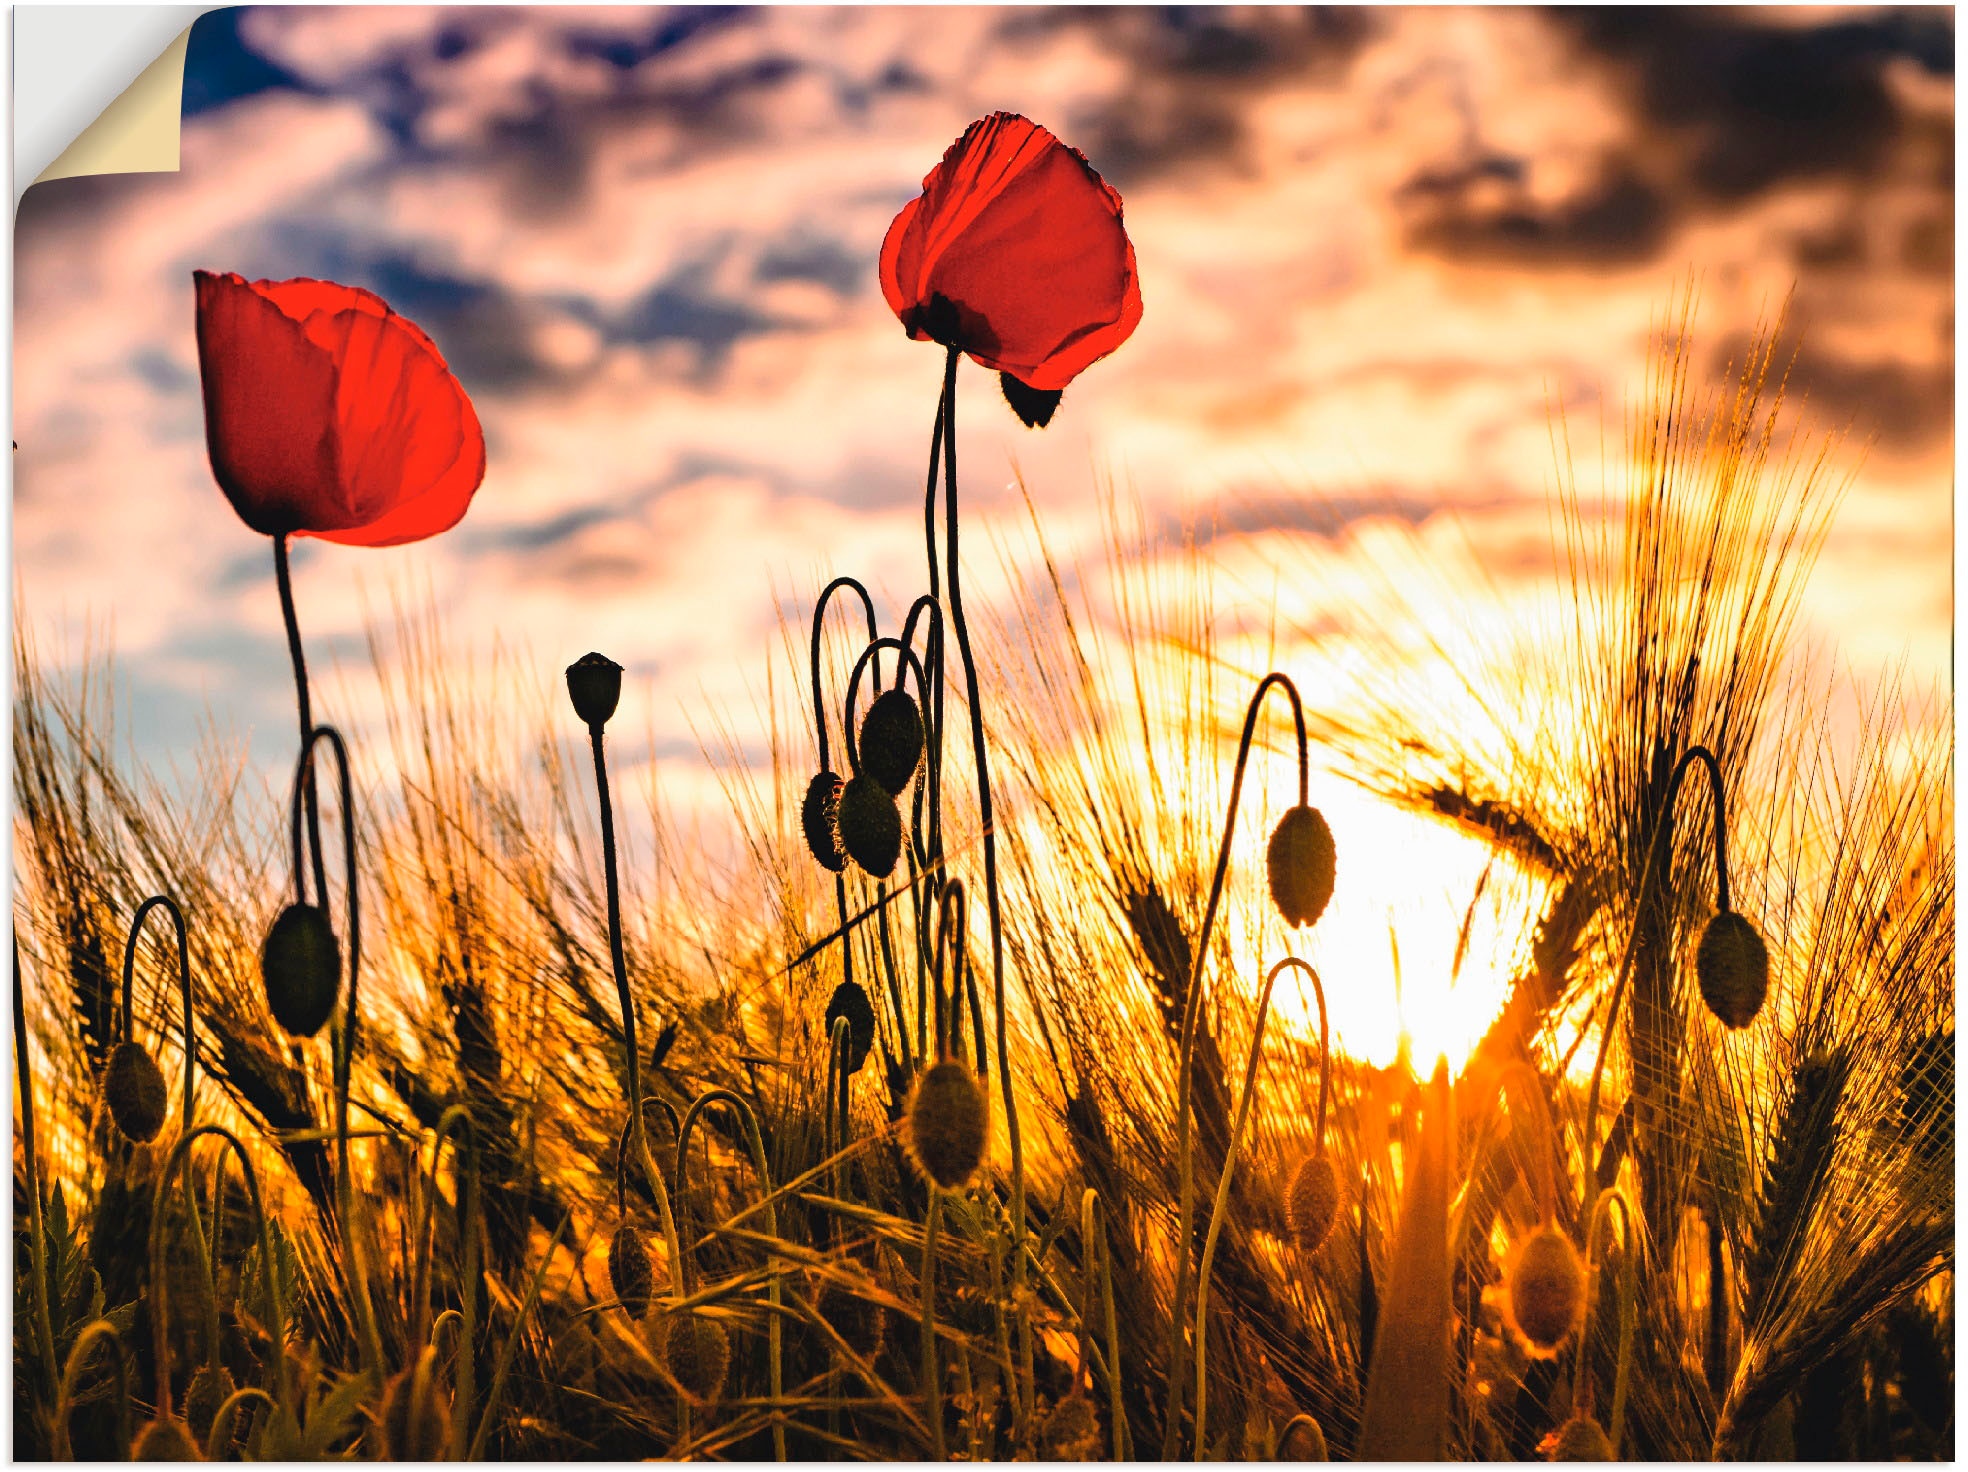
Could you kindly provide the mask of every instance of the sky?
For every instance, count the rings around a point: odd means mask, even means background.
[[[1552,503],[1555,416],[1582,450],[1581,482],[1618,484],[1621,416],[1645,383],[1649,337],[1691,276],[1698,281],[1697,372],[1715,379],[1788,296],[1799,428],[1846,436],[1834,462],[1850,481],[1799,630],[1864,676],[1901,663],[1920,686],[1949,679],[1952,632],[1954,39],[1951,10],[1722,10],[459,8],[234,8],[199,20],[187,56],[180,173],[51,181],[29,189],[17,219],[14,560],[18,607],[55,664],[79,662],[90,636],[117,656],[139,759],[185,762],[207,724],[273,775],[289,761],[292,692],[268,543],[231,514],[205,458],[191,271],[326,278],[371,288],[430,333],[472,397],[487,435],[488,474],[464,523],[439,539],[389,551],[300,543],[294,576],[315,668],[343,667],[325,713],[360,733],[380,719],[361,669],[364,622],[401,590],[433,600],[459,652],[506,643],[550,680],[591,647],[626,665],[627,761],[648,764],[684,808],[718,802],[700,739],[719,723],[762,758],[764,668],[834,574],[863,576],[892,621],[920,588],[921,476],[941,364],[935,346],[909,341],[881,298],[874,265],[887,224],[970,120],[997,108],[1027,113],[1079,148],[1123,196],[1145,307],[1134,338],[1074,382],[1051,429],[1023,429],[975,367],[961,377],[959,430],[971,599],[990,603],[1038,572],[1015,552],[1027,488],[1057,557],[1099,559],[1103,486],[1120,486],[1156,527],[1208,524],[1238,586],[1341,641],[1372,639],[1324,581],[1375,527],[1455,532],[1507,601],[1540,574],[1520,553]]]

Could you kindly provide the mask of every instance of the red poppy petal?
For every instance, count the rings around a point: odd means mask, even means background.
[[[1030,119],[1000,112],[972,124],[925,180],[923,194],[898,214],[884,243],[880,273],[885,298],[915,337],[925,338],[915,314],[938,294],[958,307],[959,343],[979,364],[1013,374],[1035,389],[1062,389],[1078,372],[1125,340],[1139,322],[1141,308],[1133,249],[1122,222],[1120,197],[1080,155]]]
[[[462,518],[485,475],[486,453],[481,427],[468,397],[459,392],[462,433],[455,460],[447,470],[421,494],[405,500],[375,522],[345,530],[321,533],[323,539],[344,544],[376,547],[397,545],[420,540],[448,530]]]
[[[243,521],[255,531],[275,536],[309,526],[347,524],[336,471],[335,438],[329,428],[336,391],[333,359],[309,341],[300,328],[235,274],[196,273],[196,326],[209,455],[214,475]]]

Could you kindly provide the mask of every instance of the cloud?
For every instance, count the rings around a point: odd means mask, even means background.
[[[1098,554],[1100,479],[1120,480],[1156,525],[1216,521],[1215,554],[1274,563],[1251,596],[1280,584],[1339,618],[1347,581],[1280,575],[1328,544],[1360,557],[1362,525],[1463,526],[1500,578],[1527,586],[1543,574],[1527,546],[1559,474],[1554,415],[1583,448],[1609,442],[1617,485],[1621,405],[1643,385],[1651,330],[1686,271],[1700,270],[1705,366],[1714,371],[1794,289],[1803,424],[1874,440],[1810,615],[1874,654],[1909,640],[1945,669],[1952,436],[1952,79],[1935,16],[1679,14],[1646,27],[1592,15],[1509,10],[266,7],[214,14],[193,36],[182,173],[61,182],[29,190],[17,229],[16,552],[28,615],[69,626],[104,615],[156,694],[255,723],[261,760],[282,752],[286,676],[266,545],[232,519],[206,467],[188,276],[194,266],[339,279],[374,288],[430,331],[474,398],[489,439],[486,485],[456,532],[401,550],[306,547],[296,571],[310,647],[358,660],[366,597],[402,581],[429,588],[464,638],[499,633],[551,667],[596,646],[640,671],[658,749],[690,750],[693,713],[723,703],[745,742],[762,730],[749,685],[778,637],[778,616],[840,571],[865,575],[894,612],[922,587],[922,476],[940,363],[905,337],[876,290],[874,258],[891,217],[972,117],[1002,106],[1049,121],[1123,189],[1146,305],[1135,338],[1072,384],[1053,429],[1022,430],[984,374],[966,369],[957,417],[966,549],[980,602],[1035,576],[1030,558],[998,569],[993,546],[1017,546],[1029,489],[1061,560]]]

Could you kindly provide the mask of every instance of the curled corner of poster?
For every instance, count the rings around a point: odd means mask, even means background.
[[[95,174],[174,171],[178,169],[184,70],[192,22],[206,7],[120,7],[75,7],[69,14],[94,12],[96,22],[80,33],[60,29],[50,6],[19,6],[14,13],[16,196],[32,183]],[[104,22],[121,12],[130,22],[111,37]],[[162,39],[169,42],[144,66],[143,56]],[[31,12],[40,13],[34,26],[22,24]],[[107,106],[97,103],[107,93]]]

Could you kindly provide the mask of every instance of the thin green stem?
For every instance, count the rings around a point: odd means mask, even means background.
[[[304,745],[309,742],[314,727],[311,716],[310,692],[304,652],[299,630],[289,562],[288,535],[283,533],[273,537],[277,587],[296,688],[300,738]],[[316,892],[325,895],[326,880],[318,813],[318,800],[313,778],[311,771],[306,778],[305,805]]]
[[[687,1200],[687,1151],[689,1134],[703,1108],[720,1102],[737,1114],[742,1122],[754,1169],[765,1197],[766,1235],[778,1239],[776,1206],[772,1178],[756,1116],[750,1105],[730,1089],[714,1088],[699,1096],[685,1113],[678,1134],[677,1159],[677,1187]],[[770,1388],[776,1409],[783,1394],[781,1333],[782,1305],[781,1274],[774,1269],[768,1281],[768,1298],[771,1308],[768,1327]],[[775,1409],[772,1427],[776,1461],[786,1461],[786,1446],[783,1413]],[[775,1267],[769,1254],[767,1267]]]
[[[934,1284],[941,1192],[932,1182],[924,1233],[921,1279],[921,1340],[924,1415],[931,1434],[933,1460],[940,1462],[947,1460],[935,1333]]]
[[[1179,1180],[1178,1232],[1171,1323],[1169,1403],[1164,1430],[1162,1460],[1174,1459],[1186,1382],[1186,1305],[1195,1187],[1191,1134],[1193,1053],[1202,991],[1202,980],[1217,911],[1222,896],[1247,764],[1264,698],[1274,685],[1286,695],[1294,717],[1298,742],[1300,806],[1306,805],[1309,792],[1309,750],[1301,698],[1289,676],[1273,671],[1261,679],[1248,708],[1239,743],[1223,834],[1186,992],[1178,1055],[1177,1155]]]
[[[655,1192],[669,1254],[672,1291],[679,1296],[684,1292],[682,1251],[666,1184],[649,1148],[642,1109],[640,1068],[635,1009],[628,981],[621,915],[618,863],[602,725],[596,723],[590,729],[604,856],[604,867],[611,960],[622,1016],[629,1090],[628,1108],[638,1155]]]
[[[1321,1019],[1322,1053],[1322,1122],[1325,1071],[1326,1009],[1322,984],[1314,968],[1295,956],[1287,956],[1270,968],[1263,983],[1239,1102],[1219,1179],[1198,1276],[1194,1330],[1196,1365],[1196,1390],[1194,1456],[1197,1461],[1206,1457],[1207,1369],[1206,1335],[1209,1289],[1213,1261],[1228,1202],[1241,1138],[1254,1098],[1268,1011],[1276,978],[1284,970],[1295,967],[1310,978],[1317,997]]]
[[[144,900],[133,918],[126,943],[122,980],[123,1040],[134,1041],[133,991],[135,963],[139,940],[147,918],[155,910],[163,910],[170,916],[175,926],[181,996],[184,1075],[183,1079],[181,1128],[189,1129],[193,1116],[195,1060],[194,1014],[186,921],[178,905],[169,896],[158,894]]]
[[[151,1310],[157,1382],[157,1420],[169,1419],[172,1410],[167,1325],[167,1278],[163,1256],[166,1196],[172,1179],[189,1157],[190,1148],[199,1138],[209,1135],[223,1140],[237,1157],[248,1189],[251,1212],[258,1226],[268,1297],[268,1319],[279,1399],[284,1404],[289,1402],[284,1317],[278,1260],[255,1169],[247,1151],[236,1135],[220,1126],[204,1123],[181,1135],[166,1158],[157,1178],[149,1236]]]
[[[80,1332],[70,1350],[62,1370],[54,1404],[53,1460],[60,1462],[74,1460],[69,1429],[70,1410],[76,1385],[97,1344],[105,1342],[111,1347],[117,1390],[116,1397],[119,1459],[128,1458],[130,1443],[129,1429],[130,1373],[128,1354],[114,1325],[107,1319],[95,1319]]]

